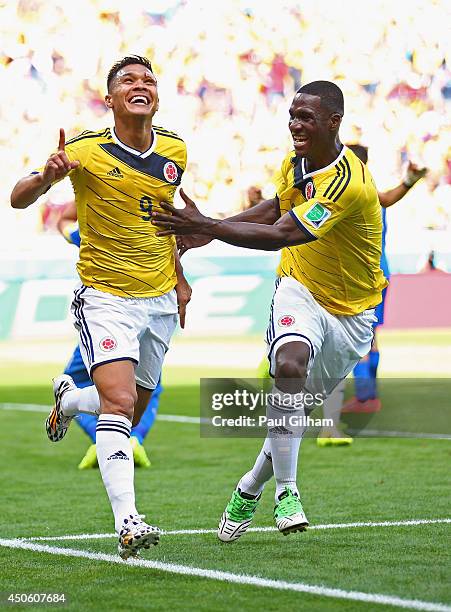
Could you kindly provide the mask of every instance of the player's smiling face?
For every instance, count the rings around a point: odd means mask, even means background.
[[[321,107],[321,100],[319,96],[310,95],[302,94],[296,94],[289,110],[290,117],[289,122],[289,128],[292,135],[295,153],[300,157],[314,157],[319,154],[319,156],[326,145],[327,147],[331,136],[330,115],[326,110]]]
[[[114,114],[144,116],[152,117],[158,109],[158,101],[157,82],[155,77],[151,71],[145,66],[140,64],[130,64],[119,70],[113,80],[110,89],[110,93],[104,98],[108,107],[113,109]]]

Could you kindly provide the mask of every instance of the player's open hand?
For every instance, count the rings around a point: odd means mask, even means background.
[[[404,182],[405,185],[409,187],[413,186],[413,185],[427,174],[428,168],[425,167],[421,168],[413,162],[409,161]]]
[[[195,234],[208,234],[208,229],[215,221],[201,214],[196,205],[185,193],[181,188],[180,194],[186,205],[184,209],[178,209],[166,202],[161,202],[160,205],[168,214],[157,212],[152,212],[152,223],[165,229],[156,233],[159,236]]]
[[[59,138],[58,149],[56,153],[50,156],[46,163],[45,167],[42,173],[42,179],[44,184],[50,184],[65,177],[70,171],[79,166],[79,162],[69,160],[65,151],[65,132],[63,128],[60,128],[59,133]]]
[[[193,235],[177,236],[177,246],[178,252],[180,257],[190,249],[197,248],[209,244],[212,240],[212,238],[208,236],[197,234]]]

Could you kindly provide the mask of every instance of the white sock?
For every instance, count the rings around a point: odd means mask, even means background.
[[[296,394],[285,393],[274,386],[268,399],[267,412],[268,419],[275,419],[281,423],[273,427],[268,423],[268,435],[270,442],[273,470],[276,483],[275,499],[277,504],[279,495],[284,491],[287,485],[294,493],[299,494],[296,482],[297,472],[297,465],[300,443],[306,427],[302,425],[300,419],[305,416],[303,401],[300,393]]]
[[[243,493],[255,496],[259,495],[263,490],[266,483],[273,475],[273,470],[271,454],[270,441],[267,437],[252,469],[242,477],[237,486]]]
[[[345,389],[345,380],[343,379],[332,392],[325,400],[323,406],[323,415],[324,419],[330,419],[333,423],[333,428],[337,428],[340,421],[340,415],[343,404],[344,393]]]
[[[98,462],[103,481],[108,494],[114,515],[116,533],[120,532],[125,517],[136,514],[134,484],[134,465],[133,454],[130,441],[131,422],[126,417],[110,414],[100,414],[96,430],[96,446]]]
[[[61,401],[61,405],[62,411],[65,416],[73,416],[81,413],[85,413],[98,415],[100,408],[100,400],[98,392],[95,386],[92,385],[87,387],[74,389],[65,393]]]

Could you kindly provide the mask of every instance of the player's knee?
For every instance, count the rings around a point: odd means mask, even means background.
[[[275,376],[277,385],[285,379],[291,381],[298,381],[302,388],[308,373],[308,366],[310,354],[309,346],[297,342],[295,347],[286,345],[281,347],[277,353],[276,360]]]
[[[305,379],[307,372],[307,364],[300,363],[292,360],[286,359],[281,360],[276,362],[276,378],[285,378],[290,379],[294,378]]]
[[[106,396],[101,397],[101,409],[102,413],[116,414],[124,416],[131,420],[133,416],[135,404],[137,400],[137,395],[136,391],[130,390],[119,390]]]

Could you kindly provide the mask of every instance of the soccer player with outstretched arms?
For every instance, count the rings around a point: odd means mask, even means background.
[[[176,209],[170,204],[161,204],[166,212],[152,211],[153,221],[161,227],[160,235],[180,235],[181,252],[215,238],[236,246],[282,252],[266,337],[271,375],[276,379],[267,404],[268,428],[267,437],[253,467],[240,479],[220,520],[218,535],[221,540],[229,542],[241,536],[249,526],[267,481],[274,475],[276,483],[274,518],[277,528],[284,534],[304,530],[308,525],[297,486],[297,464],[300,442],[305,430],[302,419],[309,410],[303,401],[302,390],[328,395],[370,349],[373,334],[374,310],[387,283],[380,266],[382,226],[380,206],[374,182],[367,168],[339,139],[339,129],[344,111],[343,93],[333,82],[317,81],[299,88],[291,105],[289,122],[294,148],[283,160],[277,181],[277,193],[274,197],[230,219],[218,220],[203,216],[184,191],[180,192],[186,204],[185,209]],[[275,427],[270,424],[276,420],[285,424]]]

